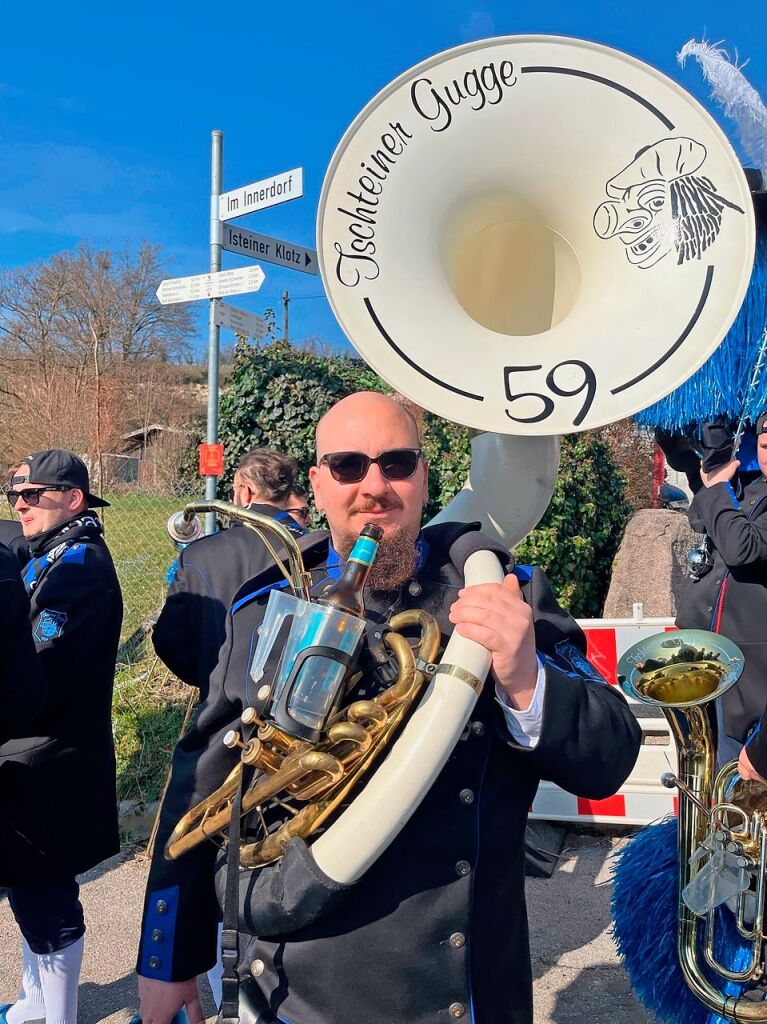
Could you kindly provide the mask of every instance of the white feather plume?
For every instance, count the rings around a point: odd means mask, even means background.
[[[726,116],[735,122],[739,138],[748,160],[761,170],[764,180],[767,181],[767,108],[756,91],[743,74],[741,69],[745,64],[740,65],[730,60],[728,53],[718,44],[689,40],[682,48],[676,57],[683,67],[688,56],[694,57],[700,64],[705,78],[712,86],[712,96],[722,107]]]

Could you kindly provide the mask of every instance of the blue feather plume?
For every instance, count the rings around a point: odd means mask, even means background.
[[[678,885],[677,818],[669,817],[638,832],[613,858],[613,888],[612,905],[613,933],[619,954],[638,999],[665,1024],[729,1024],[724,1018],[706,1009],[692,994],[684,980],[677,956]],[[729,969],[742,970],[748,961],[749,946],[736,932],[732,913],[723,910],[717,914],[715,954]],[[715,987],[731,995],[739,995],[744,987],[725,982],[707,970],[707,975]]]
[[[712,421],[720,415],[736,421],[744,410],[750,380],[767,322],[767,235],[758,240],[754,266],[746,296],[736,319],[722,343],[702,366],[685,382],[667,396],[633,417],[642,426],[677,432],[694,423],[700,424]],[[765,373],[746,413],[753,419],[767,409],[767,373]]]

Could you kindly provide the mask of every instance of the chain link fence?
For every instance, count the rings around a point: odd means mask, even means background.
[[[168,586],[168,574],[178,554],[167,533],[167,522],[170,516],[181,510],[188,501],[204,497],[204,481],[199,478],[193,482],[164,474],[162,463],[150,450],[140,455],[105,453],[102,457],[102,493],[111,506],[100,510],[107,543],[113,558],[123,594],[124,615],[121,641],[123,647],[138,646],[148,623],[154,619],[162,606]]]

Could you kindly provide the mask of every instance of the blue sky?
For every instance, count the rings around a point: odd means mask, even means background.
[[[242,219],[241,226],[314,247],[314,219],[325,168],[343,131],[368,100],[394,77],[427,56],[470,40],[499,34],[550,33],[583,37],[622,49],[658,67],[707,104],[707,88],[695,63],[679,69],[674,53],[691,37],[720,41],[750,61],[745,74],[767,100],[767,28],[752,4],[670,1],[663,3],[468,2],[306,3],[302,0],[215,4],[158,2],[60,4],[45,0],[35,5],[5,4],[2,14],[4,44],[0,75],[0,267],[13,267],[75,246],[83,240],[114,249],[148,240],[159,243],[174,277],[208,270],[208,232],[210,133],[215,127],[224,131],[224,190],[299,166],[304,167],[304,198]],[[290,290],[292,337],[318,336],[336,346],[344,339],[324,298],[320,279],[263,264],[268,279],[259,293],[230,300],[256,312],[279,304],[283,290]],[[224,269],[244,264],[248,260],[224,252]],[[204,347],[206,329],[201,308],[200,345]]]

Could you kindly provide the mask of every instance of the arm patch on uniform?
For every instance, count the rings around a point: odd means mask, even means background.
[[[608,684],[606,680],[571,640],[565,640],[555,644],[555,653],[562,660],[578,675],[587,679],[604,684]]]
[[[67,614],[63,612],[48,609],[44,609],[41,613],[36,624],[34,631],[34,638],[36,642],[41,643],[60,638],[63,634],[64,626],[67,620]]]

